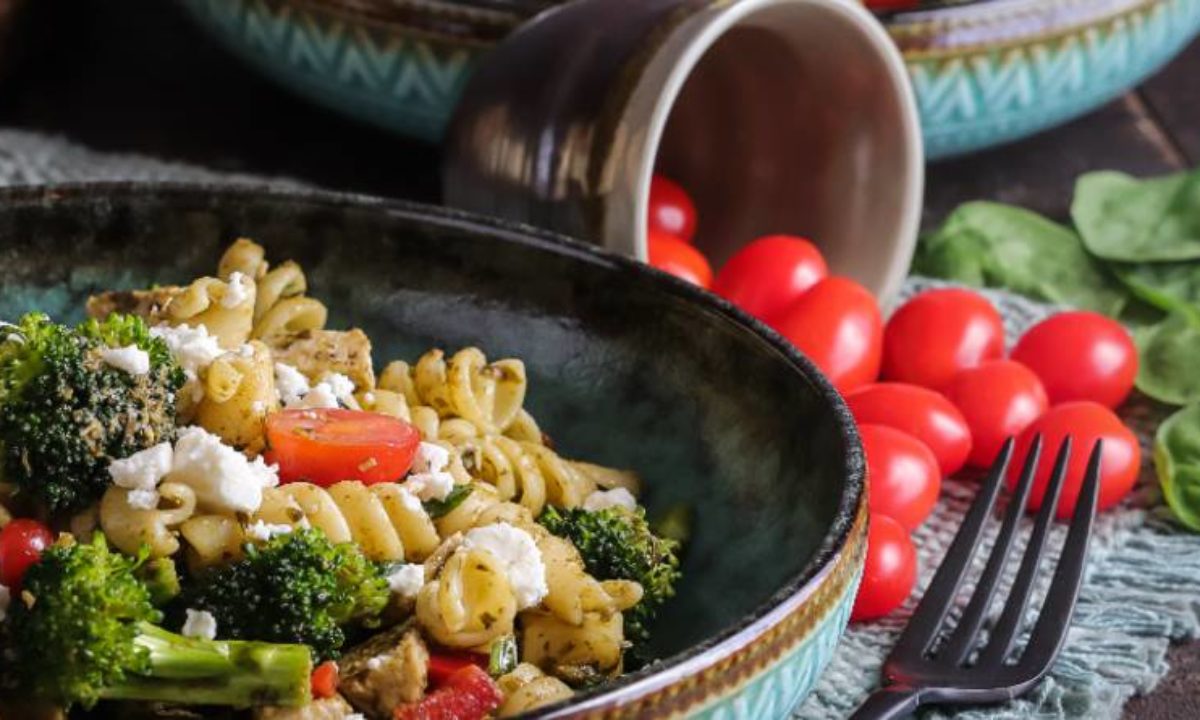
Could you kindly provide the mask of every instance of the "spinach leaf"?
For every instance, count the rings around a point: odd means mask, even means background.
[[[441,518],[455,509],[473,492],[473,486],[469,484],[456,485],[443,500],[431,499],[423,503],[424,508],[429,516],[434,519]]]
[[[1115,276],[1138,298],[1164,311],[1188,309],[1194,306],[1200,306],[1200,262],[1173,262],[1169,263],[1146,263],[1134,264],[1114,263],[1110,266]]]
[[[1200,316],[1194,311],[1181,311],[1173,313],[1159,323],[1135,330],[1134,335],[1140,358],[1136,386],[1145,394],[1159,401],[1176,405],[1183,405],[1200,401]]]
[[[1033,212],[992,202],[970,202],[956,209],[937,232],[923,238],[914,263],[914,272],[972,285],[1004,288],[1037,299],[1096,311],[1111,316],[1118,315],[1129,295],[1086,250],[1076,233]]]
[[[1159,481],[1168,504],[1181,523],[1194,530],[1200,530],[1200,405],[1191,405],[1178,411],[1162,423],[1157,430],[1154,447],[1154,459]]]
[[[1071,213],[1075,224],[1088,250],[1098,257],[1114,261],[1143,262],[1186,260],[1200,258],[1200,173],[1183,174],[1140,180],[1118,172],[1105,171],[1086,174],[1077,179]]]

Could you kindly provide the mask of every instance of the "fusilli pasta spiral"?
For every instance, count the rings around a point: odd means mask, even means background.
[[[152,558],[172,556],[181,548],[175,529],[194,515],[197,501],[195,493],[189,486],[178,483],[165,482],[158,488],[159,500],[157,507],[149,509],[134,508],[129,502],[129,490],[114,486],[107,490],[101,500],[99,508],[99,523],[108,540],[119,549],[127,554],[136,555],[144,545]]]
[[[505,699],[497,711],[499,717],[504,718],[516,716],[566,699],[573,695],[571,688],[557,678],[545,674],[536,666],[529,663],[521,663],[515,669],[499,678],[497,683]]]
[[[433,581],[426,583],[417,596],[416,617],[421,626],[440,644],[456,648],[487,648],[492,640],[513,632],[517,606],[515,594],[496,558],[488,552],[460,547],[451,554]]]

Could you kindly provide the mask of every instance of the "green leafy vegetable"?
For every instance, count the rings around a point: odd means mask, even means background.
[[[495,678],[506,674],[515,669],[519,662],[518,648],[515,636],[511,634],[507,634],[496,639],[492,642],[489,653],[488,673]]]
[[[991,202],[970,202],[956,209],[937,232],[923,239],[914,263],[914,273],[980,286],[1003,288],[1041,300],[1094,310],[1109,315],[1117,315],[1127,300],[1127,293],[1085,250],[1079,236],[1069,229],[1026,210]]]
[[[1191,529],[1200,531],[1200,405],[1190,405],[1174,414],[1160,425],[1156,434],[1154,450],[1155,465],[1163,492],[1168,504],[1179,521]]]
[[[429,516],[434,519],[442,517],[457,508],[473,491],[473,487],[468,483],[455,486],[443,500],[432,499],[423,503],[424,509]]]
[[[1200,374],[1195,370],[1200,357],[1200,317],[1193,311],[1177,311],[1157,324],[1139,329],[1134,332],[1134,339],[1139,351],[1140,360],[1136,382],[1138,389],[1154,399],[1173,405],[1186,405],[1200,400]]]
[[[1165,312],[1200,306],[1200,262],[1172,262],[1168,263],[1112,264],[1113,272],[1131,293],[1143,301]]]
[[[1071,211],[1073,220],[1088,250],[1097,257],[1115,261],[1146,262],[1200,259],[1200,173],[1187,173],[1142,180],[1117,172],[1104,171],[1085,174],[1078,179]]]

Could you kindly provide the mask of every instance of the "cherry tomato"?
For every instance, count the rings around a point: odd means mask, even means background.
[[[832,276],[817,283],[770,323],[819,367],[840,392],[845,393],[875,380],[879,372],[882,348],[882,319],[877,303],[870,293],[860,285],[844,277]]]
[[[442,648],[430,653],[428,668],[429,682],[435,688],[446,684],[453,675],[460,670],[470,665],[486,669],[489,659],[488,655],[463,651],[449,651]]]
[[[650,265],[706,289],[712,285],[712,271],[707,260],[696,248],[676,237],[661,232],[651,231],[648,236],[648,260]]]
[[[40,559],[42,551],[54,543],[54,536],[50,529],[41,523],[30,519],[19,518],[11,521],[0,531],[0,584],[12,590],[19,589],[26,570]]]
[[[452,675],[442,687],[434,690],[417,703],[401,705],[394,710],[393,720],[483,720],[502,703],[503,697],[497,685],[484,670],[474,665],[468,665]]]
[[[368,484],[397,480],[403,477],[411,467],[420,439],[419,431],[403,421],[377,413],[337,409],[300,409],[283,411],[268,416],[266,426],[268,443],[267,462],[279,465],[280,480],[285,483],[303,480],[326,487],[342,480],[353,479]]]
[[[945,387],[959,370],[977,365],[985,361],[1004,357],[1004,332],[1002,319],[988,300],[974,292],[958,289],[939,289],[924,292],[905,303],[888,321],[885,332],[882,375],[885,379],[919,385],[939,390]]]
[[[918,563],[915,547],[904,527],[892,518],[872,512],[870,519],[870,525],[863,577],[852,610],[851,619],[856,621],[877,619],[886,616],[901,605],[909,596],[915,583]]]
[[[1018,435],[1048,409],[1047,396],[1038,377],[1024,365],[1010,360],[994,360],[960,371],[947,389],[947,398],[960,410],[970,429],[973,444],[967,462],[970,466],[983,468],[990,467],[1007,439]]]
[[[652,232],[657,231],[675,236],[686,242],[692,242],[696,226],[696,211],[695,206],[689,195],[675,182],[661,175],[654,175],[651,182],[648,205],[648,229]]]
[[[759,238],[740,249],[718,272],[712,289],[758,319],[766,319],[778,315],[809,289],[828,275],[827,265],[819,250],[807,239],[785,235],[772,235]]]
[[[1028,504],[1029,509],[1036,510],[1041,506],[1060,444],[1067,434],[1072,438],[1072,451],[1064,479],[1060,500],[1056,510],[1057,518],[1068,518],[1073,512],[1080,492],[1089,457],[1096,442],[1103,440],[1098,509],[1103,510],[1116,504],[1129,493],[1137,481],[1140,465],[1140,448],[1133,432],[1109,409],[1095,402],[1075,401],[1053,407],[1034,422],[1018,437],[1007,477],[1010,488],[1016,486],[1027,452],[1037,434],[1043,435],[1043,445]]]
[[[941,486],[941,477],[936,458],[926,445],[909,434],[881,425],[864,424],[858,427],[866,458],[869,483],[869,506],[872,514],[885,515],[897,521],[908,531],[916,529],[928,516],[937,502]]]
[[[963,467],[971,451],[972,439],[968,425],[961,412],[941,394],[923,387],[900,383],[878,383],[861,388],[845,397],[848,406],[859,424],[880,424],[900,430],[916,437],[932,451],[944,476],[951,475]]]
[[[315,668],[311,677],[311,691],[314,699],[325,699],[334,697],[337,693],[339,674],[337,663],[333,661],[326,661]]]
[[[1112,408],[1119,406],[1127,397],[1133,386],[1138,367],[1137,352],[1128,332],[1117,322],[1097,313],[1081,311],[1059,313],[1037,324],[1022,336],[1010,356],[1029,367],[1041,380],[1051,404],[1077,400],[1090,400]]]

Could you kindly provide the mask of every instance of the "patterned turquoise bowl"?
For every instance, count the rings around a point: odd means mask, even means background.
[[[175,282],[213,271],[223,245],[242,234],[262,241],[272,258],[293,258],[305,266],[312,293],[329,301],[332,326],[360,325],[372,335],[376,359],[413,358],[430,347],[481,346],[491,357],[522,357],[531,381],[527,404],[564,454],[637,470],[644,478],[651,515],[682,502],[692,508],[694,531],[683,558],[684,581],[652,633],[660,661],[540,714],[553,718],[696,717],[782,720],[813,687],[844,631],[863,565],[867,525],[864,461],[853,421],[843,401],[816,368],[786,342],[715,296],[635,262],[542,231],[423,206],[324,193],[279,193],[247,189],[123,184],[0,190],[0,319],[37,308],[63,319],[79,318],[86,295],[102,288],[144,287],[153,282]]]

